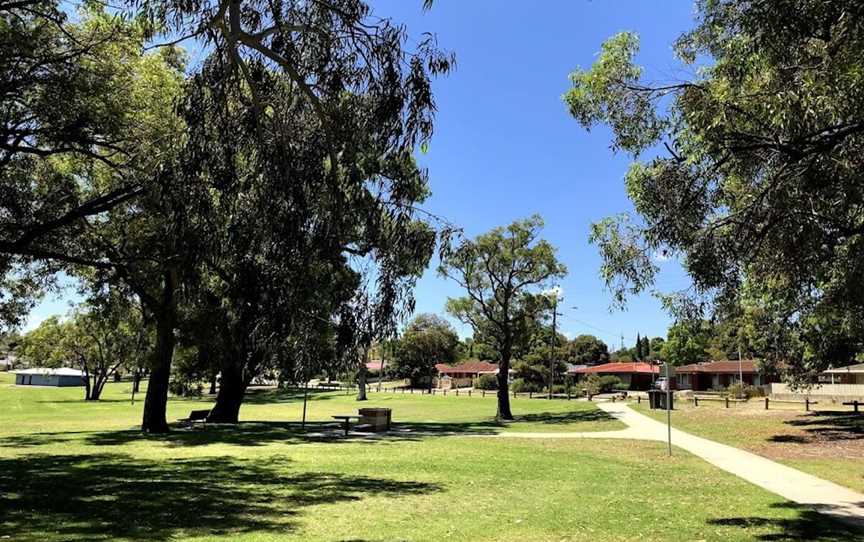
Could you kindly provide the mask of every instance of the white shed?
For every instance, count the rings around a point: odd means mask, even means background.
[[[70,368],[34,368],[12,371],[16,376],[16,385],[51,386],[62,387],[85,386],[83,371]]]

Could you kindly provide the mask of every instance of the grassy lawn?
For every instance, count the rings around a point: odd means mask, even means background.
[[[771,405],[771,409],[766,411],[762,402],[756,400],[725,409],[720,402],[705,402],[694,408],[691,403],[676,402],[676,410],[672,416],[672,425],[691,433],[748,450],[864,493],[864,415],[856,415],[849,411],[818,410],[806,414],[802,405]],[[652,411],[644,404],[632,406],[641,412],[665,422],[665,411]]]
[[[241,413],[245,422],[237,428],[211,428],[147,437],[130,430],[140,415],[141,402],[129,405],[127,384],[110,385],[104,403],[90,405],[79,401],[81,390],[14,387],[2,376],[0,398],[0,537],[26,541],[121,540],[264,541],[287,540],[671,540],[790,540],[850,541],[857,535],[681,452],[669,460],[661,443],[596,440],[483,439],[482,433],[502,430],[489,419],[494,410],[493,399],[374,394],[369,404],[392,406],[400,427],[419,430],[381,439],[308,438],[298,431],[299,399],[293,394],[256,393]],[[514,410],[524,416],[507,430],[598,430],[618,427],[588,402],[516,400]],[[314,394],[309,417],[324,422],[331,413],[352,411],[357,405],[351,398],[334,393]],[[170,417],[185,415],[204,401],[171,400]]]

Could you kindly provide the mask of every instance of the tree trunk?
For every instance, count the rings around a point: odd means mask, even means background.
[[[133,377],[133,386],[132,390],[133,394],[139,392],[140,390],[141,372],[140,368],[136,368]]]
[[[362,364],[358,373],[358,392],[357,401],[366,401],[367,399],[366,381],[367,381],[367,369],[364,361]]]
[[[221,369],[221,378],[215,405],[208,416],[207,421],[215,423],[229,423],[236,424],[239,420],[239,413],[245,394],[247,383],[241,363],[233,359],[223,361]]]
[[[514,420],[510,407],[509,384],[510,346],[504,346],[502,353],[501,361],[499,365],[498,382],[498,391],[497,395],[498,401],[498,405],[497,418],[505,420]]]
[[[209,394],[213,395],[217,393],[217,374],[214,372],[211,376],[210,383],[210,387]]]
[[[83,375],[82,379],[85,385],[85,401],[91,400],[92,394],[92,390],[89,373],[85,364],[83,367]]]
[[[175,293],[176,287],[176,274],[172,271],[166,271],[164,279],[163,292],[159,310],[155,311],[156,321],[156,339],[151,372],[145,400],[142,424],[142,431],[149,433],[165,433],[169,430],[166,418],[166,412],[171,365],[176,341],[174,333],[177,321]]]

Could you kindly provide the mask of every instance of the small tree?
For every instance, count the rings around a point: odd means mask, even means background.
[[[453,279],[466,290],[468,296],[447,300],[447,311],[461,321],[471,325],[476,334],[485,332],[493,339],[500,354],[498,397],[498,418],[513,419],[508,394],[508,379],[511,359],[520,326],[531,307],[536,306],[531,300],[531,291],[548,286],[551,280],[566,275],[566,267],[556,259],[554,247],[544,240],[537,239],[544,222],[537,214],[528,219],[515,222],[505,228],[499,227],[472,240],[463,240],[459,246],[443,256],[439,271],[440,275]]]
[[[592,335],[579,335],[567,344],[567,359],[570,363],[577,364],[593,365],[607,363],[609,360],[609,352],[608,347],[603,341]]]
[[[457,356],[458,337],[451,324],[442,318],[431,314],[420,314],[409,324],[396,344],[394,367],[397,376],[411,379],[412,384],[416,384],[422,378],[427,378],[430,387],[436,363],[451,363],[455,361]]]

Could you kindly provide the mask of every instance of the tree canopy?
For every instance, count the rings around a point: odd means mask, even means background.
[[[547,305],[539,291],[566,274],[566,267],[556,259],[554,246],[538,237],[544,221],[536,215],[530,218],[514,222],[506,227],[498,227],[473,239],[464,239],[452,250],[446,253],[439,267],[440,274],[453,280],[465,290],[467,295],[459,298],[448,298],[446,307],[448,312],[473,328],[476,334],[481,333],[491,338],[500,354],[498,397],[498,416],[504,419],[512,419],[508,391],[508,375],[513,351],[526,320],[532,320],[537,312]]]
[[[680,317],[694,318],[711,307],[721,311],[747,304],[773,325],[761,329],[786,328],[767,355],[785,360],[793,373],[807,374],[831,364],[847,361],[862,348],[864,225],[861,152],[864,139],[864,97],[862,55],[864,48],[864,22],[861,5],[844,1],[805,1],[749,2],[704,0],[697,2],[697,25],[673,44],[679,60],[697,69],[692,81],[650,84],[635,61],[639,38],[626,32],[607,40],[594,66],[571,74],[572,86],[564,98],[574,118],[587,128],[606,123],[613,130],[612,148],[636,157],[626,176],[626,186],[639,218],[613,217],[594,224],[591,238],[600,248],[603,259],[602,273],[619,304],[630,294],[651,288],[658,269],[653,259],[658,252],[679,257],[693,280],[693,291],[666,299]],[[828,325],[833,330],[830,336],[815,331]]]

